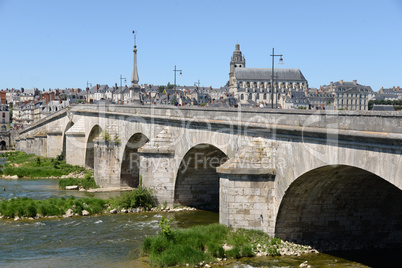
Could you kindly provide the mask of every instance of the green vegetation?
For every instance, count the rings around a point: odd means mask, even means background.
[[[86,173],[84,178],[83,179],[73,178],[60,179],[58,182],[58,185],[60,189],[66,189],[66,186],[71,186],[76,185],[80,188],[88,189],[92,189],[99,188],[99,187],[96,183],[90,172]]]
[[[21,152],[15,151],[17,152],[8,152],[0,154],[0,157],[7,157],[7,161],[4,166],[5,166],[3,173],[6,175],[16,175],[20,178],[25,177],[33,178],[44,177],[53,177],[51,176],[59,177],[63,175],[67,175],[73,172],[81,172],[85,170],[84,168],[78,166],[74,166],[67,164],[63,159],[62,154],[55,159],[35,156],[34,154],[28,154]]]
[[[117,208],[131,208],[142,207],[149,208],[154,205],[154,202],[150,191],[143,187],[140,187],[124,194],[118,198],[112,198],[107,200],[96,198],[77,198],[73,197],[65,198],[51,198],[44,200],[35,200],[28,198],[15,198],[8,200],[0,200],[0,213],[4,218],[25,217],[48,216],[60,216],[66,213],[67,209],[72,209],[74,213],[81,215],[84,209],[90,213],[88,214],[99,214],[107,212],[106,206],[108,209]]]
[[[144,242],[142,250],[144,255],[149,256],[151,264],[160,267],[181,265],[179,266],[192,265],[196,265],[202,262],[216,262],[218,258],[237,258],[254,256],[254,252],[257,251],[257,247],[263,247],[271,255],[278,255],[277,246],[281,243],[281,239],[271,238],[262,231],[240,229],[235,230],[220,224],[213,224],[206,226],[197,226],[186,230],[171,229],[170,225],[170,221],[162,217],[160,222],[161,232],[153,237],[147,237]]]
[[[368,109],[371,111],[374,105],[374,104],[379,105],[393,105],[394,109],[397,111],[402,110],[402,100],[392,100],[394,101],[388,100],[370,100],[368,104]]]
[[[110,133],[108,131],[104,130],[105,131],[102,131],[100,135],[104,140],[104,141],[108,143],[112,141],[114,143],[117,145],[119,145],[121,142],[119,137],[118,134],[115,134],[112,139],[112,137]]]
[[[110,202],[112,207],[119,208],[117,209],[127,208],[131,208],[142,207],[148,209],[149,209],[155,206],[155,201],[152,195],[152,191],[151,190],[146,188],[147,187],[140,186],[132,191],[126,192],[125,192],[120,196],[115,198],[111,198]]]
[[[15,216],[22,217],[36,217],[37,215],[44,216],[62,216],[68,209],[72,209],[74,213],[81,215],[83,210],[87,210],[91,214],[95,214],[103,212],[107,200],[105,200],[94,198],[81,198],[77,199],[72,196],[67,199],[63,197],[61,198],[50,198],[46,200],[35,200],[28,198],[16,198],[8,200],[0,200],[0,211],[1,215],[7,218],[14,218]]]

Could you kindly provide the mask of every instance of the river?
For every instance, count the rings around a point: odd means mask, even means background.
[[[197,225],[218,222],[219,217],[218,213],[198,210],[170,213],[152,212],[132,214],[122,214],[81,217],[16,221],[3,219],[0,220],[0,267],[148,267],[145,262],[140,259],[140,248],[145,237],[153,235],[159,231],[158,223],[162,216],[173,219],[172,227],[185,228]],[[360,263],[325,254],[312,254],[298,257],[271,257],[247,258],[226,264],[225,267],[297,267],[305,261],[314,267],[368,267]],[[73,195],[77,197],[87,196],[88,193],[76,191],[58,191],[57,180],[0,180],[0,188],[5,187],[6,191],[1,191],[0,198],[5,199],[16,197],[25,197],[40,199]],[[117,193],[98,193],[89,195],[103,198],[119,194]],[[348,259],[353,259],[350,255]]]

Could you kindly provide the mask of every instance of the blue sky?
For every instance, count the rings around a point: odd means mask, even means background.
[[[308,1],[293,0],[273,1],[202,0],[140,1],[118,0],[114,1],[90,0],[47,1],[39,0],[0,0],[0,88],[78,88],[85,88],[87,81],[93,84],[120,84],[120,75],[127,79],[128,86],[131,77],[133,54],[133,29],[137,32],[139,84],[165,84],[174,80],[174,66],[183,70],[183,77],[177,76],[177,85],[192,85],[200,79],[201,86],[219,87],[225,85],[228,80],[230,58],[237,42],[246,58],[246,67],[270,68],[272,47],[279,54],[283,54],[285,65],[277,66],[283,68],[300,68],[312,88],[340,80],[349,81],[356,80],[361,84],[371,86],[376,92],[382,87],[402,86],[402,0],[362,0]]]

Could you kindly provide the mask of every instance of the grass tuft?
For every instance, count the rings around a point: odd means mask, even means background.
[[[217,224],[213,224],[205,226],[197,226],[187,229],[170,229],[169,221],[163,218],[160,223],[161,233],[151,237],[147,237],[143,244],[142,251],[143,255],[148,256],[152,265],[159,267],[172,266],[199,265],[200,262],[208,263],[216,261],[216,258],[238,258],[255,256],[255,252],[254,248],[257,248],[257,244],[267,246],[270,255],[278,255],[277,245],[281,243],[280,239],[270,237],[261,231],[244,229],[233,229],[223,225]],[[223,245],[226,245],[230,248],[225,251]],[[166,235],[166,230],[169,230],[169,235]]]
[[[85,189],[92,189],[99,188],[91,174],[87,173],[84,179],[72,178],[61,179],[58,181],[58,185],[60,189],[66,189],[66,186],[69,186],[76,185]]]
[[[114,207],[121,209],[122,208],[131,208],[142,207],[150,209],[151,208],[155,206],[155,201],[151,190],[145,187],[140,186],[140,187],[128,192],[124,192],[121,196],[114,198],[111,199],[111,206]]]

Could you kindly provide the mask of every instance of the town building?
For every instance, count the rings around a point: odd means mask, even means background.
[[[334,98],[333,105],[333,109],[340,110],[338,109],[351,110],[368,110],[368,102],[376,95],[373,91],[370,86],[366,86],[358,84],[356,79],[351,82],[348,82],[341,80],[337,82],[331,82],[330,85],[325,85],[321,87],[323,92],[326,92],[332,94]]]
[[[245,59],[240,50],[240,45],[236,44],[230,63],[229,83],[229,92],[243,105],[257,105],[260,103],[273,106],[272,101],[277,108],[284,104],[286,97],[290,92],[295,91],[305,92],[309,86],[307,80],[299,69],[279,68],[274,68],[274,77],[272,77],[272,68],[246,68]]]

